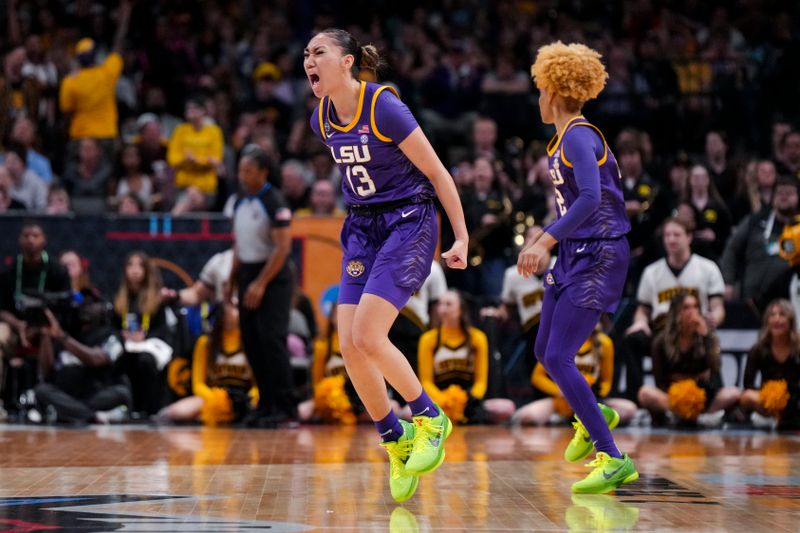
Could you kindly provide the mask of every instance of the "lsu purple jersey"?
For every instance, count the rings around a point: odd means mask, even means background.
[[[563,149],[563,140],[567,132],[574,127],[580,126],[593,128],[603,141],[604,154],[598,161],[600,177],[600,203],[595,213],[588,217],[582,224],[566,237],[570,239],[613,239],[627,234],[631,228],[625,207],[619,169],[615,158],[599,129],[590,123],[582,116],[577,116],[569,122],[561,135],[557,135],[550,142],[547,148],[549,169],[555,188],[557,217],[561,218],[578,198],[579,192],[573,167]]]
[[[362,81],[355,118],[348,125],[342,125],[338,123],[330,97],[324,97],[312,114],[310,121],[312,129],[323,141],[329,149],[341,172],[345,203],[349,205],[363,205],[407,200],[424,201],[435,197],[433,186],[423,173],[413,165],[398,147],[418,125],[413,116],[392,87]]]

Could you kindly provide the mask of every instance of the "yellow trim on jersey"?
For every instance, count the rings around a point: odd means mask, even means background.
[[[564,134],[570,126],[575,120],[581,119],[585,119],[584,115],[579,115],[570,119],[564,127],[562,131],[556,133],[556,134],[547,145],[547,150],[548,156],[552,156],[555,152]]]
[[[323,98],[320,102],[318,110],[318,116],[319,122],[320,132],[322,136],[323,140],[327,140],[327,137],[324,126],[323,113],[323,109],[325,102],[326,98]]]
[[[328,120],[332,127],[339,131],[346,132],[350,131],[358,122],[360,119],[362,111],[366,86],[366,82],[360,81],[360,87],[357,108],[354,116],[351,122],[345,126],[340,126],[333,122],[330,116],[330,98],[328,98],[327,115]]]
[[[552,156],[555,152],[555,150],[557,146],[559,138],[557,134],[555,134],[548,143],[546,148],[548,156]]]
[[[387,89],[395,95],[399,100],[399,95],[393,87],[389,86],[380,86],[374,93],[372,98],[370,116],[370,122],[373,132],[378,139],[384,142],[392,142],[392,139],[380,133],[377,127],[375,119],[375,109],[378,97],[381,92]]]
[[[599,128],[590,123],[586,122],[587,123],[574,124],[567,129],[571,129],[573,127],[580,126],[584,126],[589,127],[593,129],[599,134],[604,145],[604,151],[603,155],[597,162],[598,166],[602,166],[607,160],[609,150],[608,145],[602,133]],[[571,168],[573,167],[572,163],[568,161],[566,157],[563,148],[561,151],[561,156],[562,160],[567,167]]]

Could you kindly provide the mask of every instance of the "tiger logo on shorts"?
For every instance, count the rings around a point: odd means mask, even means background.
[[[360,261],[356,260],[352,260],[347,263],[346,268],[346,273],[352,277],[358,277],[363,274],[365,270],[365,265]]]

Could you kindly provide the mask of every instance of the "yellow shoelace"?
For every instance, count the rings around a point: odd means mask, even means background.
[[[601,469],[611,460],[611,456],[603,452],[599,452],[594,460],[587,464],[586,466],[592,468],[596,469]]]
[[[572,425],[576,432],[572,440],[575,441],[579,439],[582,439],[589,436],[588,432],[585,427],[582,423],[578,421],[573,421]]]
[[[422,421],[417,423],[415,430],[416,430],[413,442],[413,447],[416,448],[432,446],[430,439],[440,436],[443,430],[443,426],[438,424],[433,423],[433,419],[428,417],[421,417]]]
[[[404,440],[401,442],[390,442],[381,444],[387,451],[389,457],[391,474],[393,479],[399,478],[404,470],[405,463],[410,453],[412,445],[412,441],[408,440]]]

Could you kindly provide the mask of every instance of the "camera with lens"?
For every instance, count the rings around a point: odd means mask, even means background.
[[[23,293],[18,296],[16,300],[16,308],[20,315],[21,319],[25,321],[29,326],[44,326],[49,323],[44,309],[49,309],[57,317],[63,317],[69,310],[71,303],[71,294],[67,291],[62,292],[46,292],[31,294]]]

